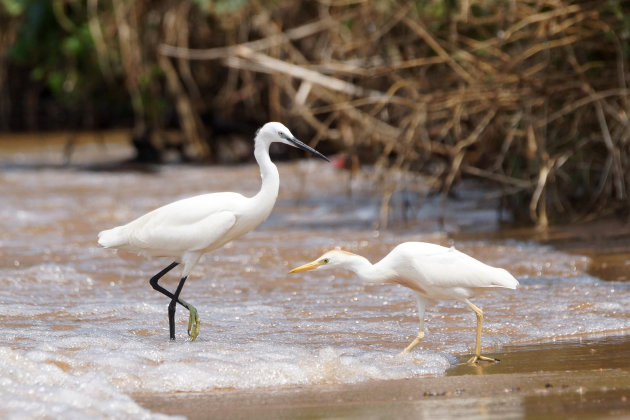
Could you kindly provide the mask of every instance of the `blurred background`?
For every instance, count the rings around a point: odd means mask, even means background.
[[[629,137],[630,3],[615,1],[419,0],[415,1],[315,0],[311,1],[217,0],[0,0],[0,147],[13,146],[29,136],[31,143],[47,132],[61,133],[67,163],[81,134],[90,133],[105,144],[114,137],[133,146],[136,162],[172,162],[230,163],[252,161],[250,141],[257,127],[269,120],[282,121],[299,138],[327,154],[338,154],[336,164],[358,174],[365,167],[385,205],[398,190],[414,188],[400,173],[421,174],[433,193],[446,195],[466,177],[487,181],[500,192],[500,205],[512,222],[542,226],[605,217],[628,217],[630,173]],[[286,157],[297,156],[296,151],[282,150]]]

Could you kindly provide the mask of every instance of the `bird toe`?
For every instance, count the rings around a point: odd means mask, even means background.
[[[189,309],[189,313],[188,334],[191,341],[195,341],[199,333],[199,328],[200,322],[197,310],[191,305]]]

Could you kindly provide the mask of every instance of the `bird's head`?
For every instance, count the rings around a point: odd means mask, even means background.
[[[260,139],[268,144],[275,142],[279,142],[308,151],[321,158],[329,162],[331,161],[325,156],[302,142],[293,136],[289,129],[279,122],[268,122],[257,131],[256,140]]]
[[[348,268],[350,262],[355,259],[357,255],[340,249],[336,249],[327,252],[315,260],[311,262],[295,268],[289,272],[293,273],[311,270],[321,268],[321,269],[332,268],[339,268],[343,267]]]

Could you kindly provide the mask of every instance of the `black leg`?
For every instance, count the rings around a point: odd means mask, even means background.
[[[150,283],[153,288],[171,299],[168,310],[169,322],[169,331],[171,340],[175,340],[175,322],[174,324],[175,308],[176,302],[190,310],[189,305],[179,299],[179,295],[183,287],[186,277],[181,280],[175,295],[170,292],[158,284],[158,280],[180,263],[176,262],[173,262],[157,274],[150,279]]]
[[[149,282],[153,289],[163,294],[172,299],[173,297],[172,293],[171,293],[158,284],[158,280],[180,263],[174,262],[168,266],[151,278]]]
[[[170,340],[174,341],[175,339],[175,323],[176,301],[172,299],[168,307],[169,328]]]
[[[181,304],[189,310],[188,306],[178,299],[180,294],[187,277],[182,277],[174,295],[172,295],[172,299],[168,307],[169,323],[170,339],[175,341],[175,320],[174,320],[176,309],[176,302]]]
[[[173,300],[174,295],[169,291],[158,284],[158,280],[162,277],[172,269],[180,263],[174,262],[150,279],[150,283],[153,289],[163,294]],[[185,302],[180,299],[176,299],[178,303],[187,308],[188,308]]]

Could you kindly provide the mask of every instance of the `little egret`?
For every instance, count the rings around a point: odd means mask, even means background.
[[[200,195],[173,202],[150,212],[125,225],[103,231],[98,234],[98,243],[105,248],[115,248],[133,252],[149,257],[168,257],[177,259],[149,280],[153,288],[171,299],[168,309],[170,339],[175,340],[175,328],[174,319],[177,302],[189,310],[188,334],[193,341],[199,334],[199,318],[195,308],[180,298],[181,291],[190,272],[203,254],[217,249],[252,230],[268,217],[276,201],[279,188],[279,174],[269,155],[270,144],[274,142],[284,143],[308,151],[329,162],[325,156],[295,138],[285,126],[277,122],[269,122],[259,129],[255,137],[254,156],[260,168],[262,183],[260,191],[254,196],[249,198],[235,192],[224,192]],[[183,272],[176,290],[173,294],[158,284],[158,280],[180,263],[183,263]]]
[[[499,360],[480,355],[483,311],[468,300],[486,288],[498,287],[514,289],[520,284],[512,275],[505,270],[487,265],[455,249],[422,242],[406,242],[397,246],[379,262],[372,264],[364,257],[339,249],[328,251],[313,262],[291,269],[290,274],[320,268],[342,268],[352,271],[367,283],[396,283],[409,288],[416,292],[419,321],[419,331],[417,337],[405,348],[401,354],[407,353],[417,346],[424,336],[424,317],[427,299],[454,299],[465,303],[477,316],[477,329],[475,355],[467,362],[473,364],[479,360],[494,361]]]

